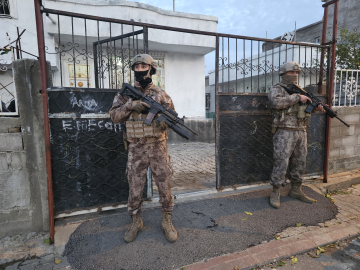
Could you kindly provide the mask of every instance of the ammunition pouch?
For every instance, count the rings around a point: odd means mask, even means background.
[[[309,106],[306,103],[302,105],[299,105],[299,108],[297,116],[298,120],[299,123],[303,123],[304,127],[305,126],[309,123],[311,115],[311,114],[306,112],[306,108]]]
[[[271,114],[274,116],[276,115],[280,116],[279,122],[282,122],[284,119],[285,115],[291,115],[295,116],[296,115],[298,119],[298,123],[302,123],[305,126],[309,123],[311,115],[305,111],[308,105],[306,104],[300,105],[300,103],[297,103],[287,108],[280,110],[271,110]]]
[[[132,113],[129,118],[126,122],[126,132],[127,138],[132,139],[136,138],[137,139],[153,137],[158,137],[162,136],[162,132],[163,133],[158,125],[157,126],[154,120],[150,125],[143,124],[146,117],[146,114],[141,114],[135,115],[135,118]]]

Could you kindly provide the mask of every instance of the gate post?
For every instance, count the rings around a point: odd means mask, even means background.
[[[144,48],[144,53],[147,54],[149,53],[148,44],[148,28],[147,26],[143,26],[143,36],[144,40],[143,38]]]
[[[219,150],[220,143],[219,145],[220,135],[220,131],[219,110],[219,59],[219,36],[217,33],[216,38],[216,43],[215,64],[215,146],[216,168],[216,188],[219,189],[220,187],[220,181],[221,177],[220,172],[220,163],[219,156],[220,148]]]
[[[335,4],[334,9],[333,27],[332,44],[331,56],[330,69],[330,75],[328,79],[328,85],[327,92],[329,108],[332,109],[332,99],[333,97],[332,93],[334,84],[335,70],[336,51],[337,35],[338,14],[339,0],[334,0],[323,5],[326,10],[329,4]],[[325,150],[324,167],[324,174],[323,183],[327,183],[328,174],[329,154],[330,139],[331,123],[331,118],[327,115],[326,132]],[[322,27],[326,28],[326,25]],[[330,55],[327,56],[330,57]]]
[[[54,216],[53,199],[52,176],[51,163],[50,140],[49,120],[48,115],[47,92],[47,74],[45,50],[44,31],[41,9],[41,0],[34,0],[35,13],[37,34],[38,47],[39,59],[41,82],[41,90],[43,107],[44,123],[45,142],[46,164],[47,179],[48,197],[49,218],[50,236],[50,242],[53,243],[54,241]]]
[[[325,48],[322,48],[321,51],[320,67],[319,74],[318,93],[321,94],[322,92],[323,79],[324,69],[324,62],[325,52]],[[326,43],[326,31],[327,27],[328,11],[328,6],[325,6],[324,9],[323,28],[322,32],[322,36],[321,45],[325,45]],[[328,56],[329,58],[329,55]]]

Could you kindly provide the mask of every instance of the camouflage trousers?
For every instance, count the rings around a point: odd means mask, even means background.
[[[157,186],[159,193],[159,198],[162,211],[172,211],[174,205],[171,192],[170,179],[173,174],[173,170],[168,153],[167,144],[167,140],[160,141],[144,144],[130,143],[128,150],[128,159],[126,173],[129,185],[128,211],[130,215],[134,215],[140,211],[143,201],[143,189],[147,179],[147,174],[148,168],[150,165],[153,179]]]
[[[306,131],[301,131],[282,129],[278,129],[273,137],[273,145],[274,149],[273,153],[274,163],[273,170],[271,176],[270,184],[278,186],[285,182],[285,177],[288,170],[288,176],[291,182],[302,182],[302,175],[306,165],[307,145],[307,135]]]

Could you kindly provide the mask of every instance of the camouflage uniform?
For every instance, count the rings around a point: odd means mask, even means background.
[[[143,201],[142,195],[148,168],[150,166],[152,171],[152,175],[159,192],[162,211],[171,212],[174,206],[170,186],[170,179],[173,173],[172,167],[168,153],[167,146],[167,132],[165,131],[156,136],[150,136],[139,138],[131,138],[124,132],[124,140],[127,140],[130,144],[128,148],[128,159],[126,173],[129,183],[129,189],[128,210],[131,215],[135,215],[140,212]],[[109,111],[111,118],[114,123],[121,123],[126,121],[130,118],[137,118],[140,116],[132,110],[132,100],[124,96],[117,94],[114,99],[113,105]],[[135,83],[135,88],[145,94],[149,94],[159,103],[167,109],[175,110],[174,105],[171,99],[164,90],[160,89],[151,83],[143,89],[137,81]]]
[[[278,187],[285,182],[285,176],[289,165],[289,177],[292,182],[302,182],[302,174],[305,168],[307,151],[307,142],[306,125],[309,120],[309,115],[306,120],[298,118],[298,114],[300,98],[300,94],[289,95],[280,84],[278,84],[272,87],[268,95],[272,111],[278,113],[273,113],[273,130],[274,134],[273,139],[274,153],[273,151],[274,164],[270,182],[273,185]]]

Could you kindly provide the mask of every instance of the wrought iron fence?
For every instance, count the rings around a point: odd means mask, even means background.
[[[148,50],[146,32],[142,27],[136,27],[132,25],[103,21],[99,19],[81,18],[74,16],[56,14],[55,24],[47,24],[47,31],[54,36],[54,44],[47,43],[45,50],[48,56],[49,60],[58,65],[58,70],[53,72],[54,85],[64,87],[96,88],[119,89],[123,83],[130,83],[134,80],[130,70],[130,63],[132,58],[137,54]]]
[[[319,65],[321,56],[321,51],[318,44],[305,44],[307,45],[277,43],[277,40],[269,41],[225,37],[221,37],[219,42],[220,49],[219,54],[219,92],[231,93],[232,92],[239,93],[243,92],[258,93],[267,93],[273,85],[280,81],[279,68],[288,61],[294,61],[299,63],[301,67],[301,72],[298,80],[298,84],[310,91],[318,92],[319,81],[325,81],[328,74],[324,67]],[[215,69],[209,73],[210,82],[215,80],[210,77],[215,77]]]
[[[360,105],[360,70],[336,69],[335,72],[334,84],[333,93],[333,101],[332,99],[333,106],[356,106]]]

